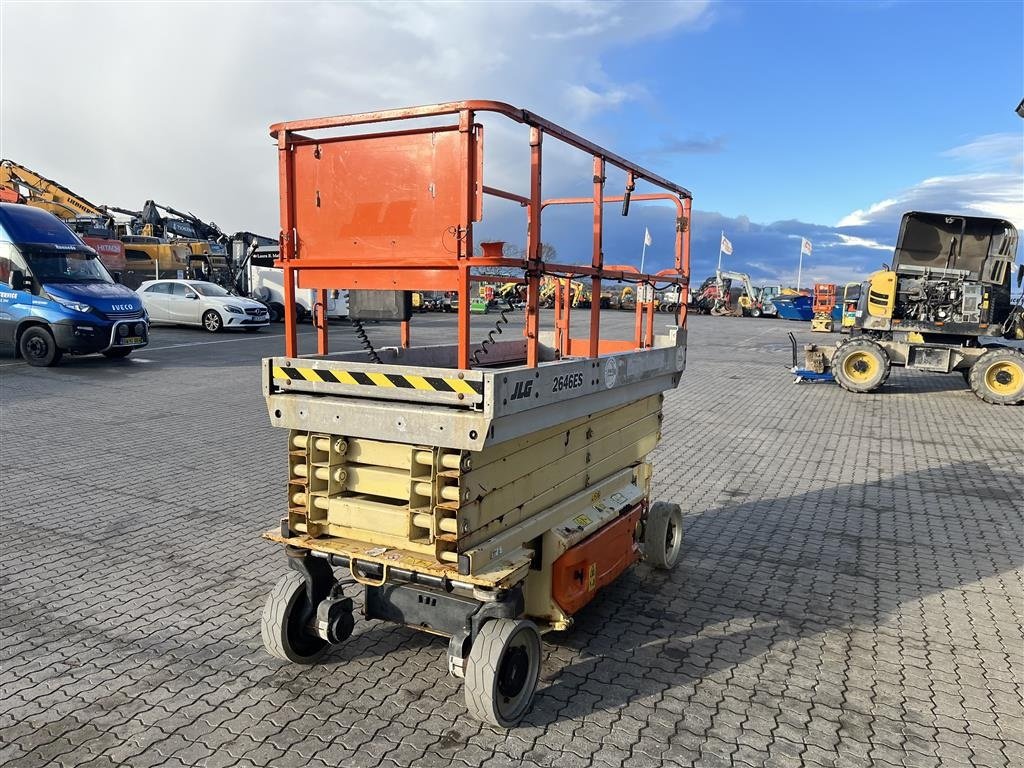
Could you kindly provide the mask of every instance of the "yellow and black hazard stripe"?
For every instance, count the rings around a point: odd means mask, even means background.
[[[452,393],[467,395],[483,395],[483,383],[479,381],[471,381],[455,378],[427,377],[408,374],[387,374],[375,372],[349,371],[308,368],[274,366],[272,370],[273,378],[323,383],[386,388],[409,389],[424,391]]]

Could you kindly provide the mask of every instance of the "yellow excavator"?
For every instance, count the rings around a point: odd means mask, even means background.
[[[84,242],[95,250],[102,264],[117,278],[122,278],[125,270],[125,249],[114,233],[112,218],[97,206],[63,186],[13,161],[5,159],[0,161],[0,201],[25,204],[46,210],[64,221]]]
[[[231,271],[227,256],[227,245],[232,239],[212,223],[208,224],[192,214],[182,212],[148,199],[140,212],[112,206],[108,210],[131,217],[125,228],[127,237],[150,239],[145,242],[136,244],[152,244],[151,239],[155,238],[173,246],[185,246],[188,250],[188,270],[190,276],[225,284],[230,281]]]
[[[571,307],[576,308],[585,308],[590,306],[591,300],[591,293],[582,282],[563,277],[559,278],[546,277],[542,282],[539,298],[540,305],[549,308],[555,305],[557,291],[559,284],[569,288],[571,292]]]
[[[172,245],[156,237],[137,236],[114,220],[113,212],[125,212],[121,209],[96,205],[62,185],[12,160],[1,160],[0,165],[0,193],[5,201],[20,202],[47,210],[60,218],[97,252],[102,263],[129,288],[136,288],[145,280],[161,277],[184,277],[189,275],[190,251],[186,246]]]

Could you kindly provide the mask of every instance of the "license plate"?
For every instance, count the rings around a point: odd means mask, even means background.
[[[131,337],[126,337],[121,341],[122,345],[141,345],[145,343],[144,338],[139,336],[129,336]]]

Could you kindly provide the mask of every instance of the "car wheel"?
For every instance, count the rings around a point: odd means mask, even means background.
[[[223,326],[223,322],[219,313],[214,310],[207,310],[202,317],[202,325],[208,332],[215,333],[220,331]]]
[[[35,326],[27,329],[19,339],[19,350],[23,358],[30,366],[43,367],[53,366],[58,363],[63,353],[57,346],[51,332],[46,328],[39,326]]]

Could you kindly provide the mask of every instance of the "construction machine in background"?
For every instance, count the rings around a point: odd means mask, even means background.
[[[124,236],[157,238],[161,241],[173,245],[184,245],[189,251],[188,275],[193,278],[211,281],[226,286],[231,282],[231,271],[228,261],[228,245],[230,238],[214,224],[207,224],[191,214],[181,212],[148,199],[140,211],[108,205],[107,210],[130,217],[129,221],[123,225]]]
[[[25,204],[46,210],[59,218],[89,246],[95,250],[102,264],[117,279],[122,279],[126,269],[124,245],[117,239],[111,217],[99,207],[67,188],[13,161],[5,159],[0,161],[0,201]]]
[[[813,285],[812,300],[812,307],[813,315],[810,328],[814,332],[822,332],[829,333],[833,331],[834,327],[833,312],[836,306],[837,294],[837,288],[835,284],[825,283],[818,283]]]
[[[830,349],[806,344],[804,369],[832,373],[840,386],[854,393],[874,392],[886,383],[892,367],[947,373],[959,370],[977,396],[988,403],[1008,405],[1024,403],[1024,350],[1016,342],[1024,340],[1024,298],[1011,298],[1014,281],[1019,289],[1024,279],[1024,265],[1015,266],[1019,233],[1010,222],[1001,219],[941,213],[909,212],[903,216],[892,266],[872,274],[864,284],[850,337]]]
[[[844,286],[841,304],[842,309],[840,319],[840,332],[845,334],[850,332],[850,328],[854,327],[856,323],[857,312],[857,308],[862,290],[861,282],[851,282]]]
[[[542,286],[540,297],[541,306],[550,308],[555,306],[559,288],[568,289],[571,297],[570,302],[572,308],[589,308],[591,303],[591,296],[589,291],[582,282],[568,278],[547,278]]]
[[[755,286],[757,293],[757,299],[760,305],[761,316],[774,317],[778,315],[778,311],[773,302],[775,298],[781,295],[783,289],[781,285],[775,284],[771,285]]]
[[[764,312],[760,291],[754,287],[748,274],[717,269],[715,274],[704,281],[694,294],[694,307],[700,313],[721,316],[743,316],[760,317]],[[742,285],[742,289],[737,289],[736,284]]]

